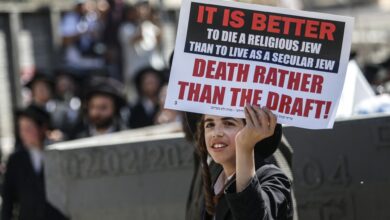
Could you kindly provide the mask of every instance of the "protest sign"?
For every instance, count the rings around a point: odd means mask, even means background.
[[[278,118],[278,123],[311,129],[332,128],[344,81],[349,57],[354,18],[324,14],[218,0],[184,0],[182,3],[175,49],[165,107],[171,109],[200,113],[232,117],[244,117],[244,106],[248,103],[260,106],[267,106]]]

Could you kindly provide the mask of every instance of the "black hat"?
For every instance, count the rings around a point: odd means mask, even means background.
[[[85,94],[85,98],[87,101],[91,99],[94,95],[98,95],[100,94],[107,95],[113,97],[117,105],[118,109],[122,108],[123,106],[127,105],[127,100],[126,102],[124,91],[124,87],[122,83],[114,79],[105,77],[95,77],[90,80],[90,81],[89,85]]]
[[[36,71],[38,72],[35,72],[34,76],[30,81],[25,84],[25,86],[31,89],[35,83],[39,81],[47,83],[49,85],[50,89],[53,89],[54,85],[53,79],[47,74],[46,74],[42,72]]]
[[[49,130],[51,126],[51,118],[49,113],[42,108],[33,104],[23,109],[19,109],[15,111],[15,118],[16,120],[21,117],[26,117],[32,119],[39,127],[43,127],[46,126]]]
[[[384,67],[385,68],[390,68],[390,57],[389,57],[386,59],[381,63],[380,62],[380,66]]]
[[[275,128],[274,133],[273,135],[269,137],[264,139],[256,144],[254,149],[255,151],[255,155],[262,157],[264,159],[272,155],[277,149],[281,141],[282,137],[282,126],[281,124],[277,124]]]
[[[82,76],[76,71],[72,69],[68,68],[58,68],[54,70],[54,76],[57,80],[58,77],[65,76],[70,78],[74,81],[77,82],[81,82],[79,81],[83,80]]]
[[[255,155],[264,159],[272,155],[277,149],[279,144],[280,144],[282,137],[282,128],[281,124],[277,124],[273,135],[269,137],[264,139],[256,144],[254,150],[255,151]],[[193,134],[186,134],[187,136],[192,135],[193,138],[196,133],[196,131],[197,125],[201,119],[202,115],[202,114],[193,113],[187,112],[185,112],[185,115],[184,120],[186,121],[187,127],[187,128],[183,130],[191,132]]]

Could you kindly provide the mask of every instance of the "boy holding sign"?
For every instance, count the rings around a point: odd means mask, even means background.
[[[197,148],[200,153],[202,164],[205,201],[203,219],[292,219],[291,184],[287,177],[275,166],[266,164],[264,159],[274,152],[281,136],[281,126],[276,122],[311,129],[332,128],[344,81],[350,48],[353,19],[338,16],[214,0],[186,0],[182,4],[174,57],[165,107],[172,109],[201,113],[197,135]],[[223,172],[213,181],[210,175],[207,160],[208,156],[223,167]]]
[[[267,164],[264,159],[273,154],[282,137],[281,125],[276,123],[276,117],[269,109],[246,105],[245,110],[245,119],[207,115],[202,115],[199,120],[197,135],[197,149],[201,158],[204,200],[204,208],[202,214],[202,219],[231,220],[243,219],[247,220],[270,219],[293,219],[293,208],[291,194],[291,183],[279,168],[272,164]],[[223,170],[216,179],[212,179],[207,160],[209,154],[214,162],[222,166]]]

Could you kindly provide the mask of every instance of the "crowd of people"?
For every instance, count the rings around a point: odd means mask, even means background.
[[[19,219],[67,219],[46,201],[44,179],[43,149],[51,143],[111,133],[124,130],[183,120],[183,115],[175,110],[163,109],[169,75],[168,62],[162,57],[162,32],[159,20],[159,11],[150,6],[148,1],[141,1],[134,5],[127,5],[124,0],[102,0],[94,3],[83,0],[76,0],[72,11],[65,13],[59,25],[62,42],[61,64],[52,73],[45,70],[36,70],[31,79],[25,82],[23,97],[26,108],[15,110],[15,132],[16,136],[15,151],[8,160],[2,192],[3,205],[1,218],[5,220],[15,218],[15,205],[17,202]],[[202,135],[192,135],[198,145],[196,150],[198,162],[195,173],[203,180],[203,204],[197,204],[194,213],[198,218],[187,219],[215,219],[263,219],[270,215],[276,219],[292,219],[291,183],[277,166],[265,164],[263,159],[272,155],[279,143],[282,135],[281,126],[276,123],[275,117],[268,109],[258,109],[253,106],[246,106],[246,120],[203,115],[195,120]],[[390,90],[390,60],[382,64],[380,71],[368,65],[364,72],[367,78],[379,94],[389,94]],[[390,111],[390,99],[387,95],[387,105],[382,105],[378,111]],[[247,147],[245,152],[237,151],[241,159],[236,156],[235,144]],[[226,157],[220,157],[218,148],[230,148]],[[241,206],[246,202],[252,206]],[[210,155],[214,162],[208,162]],[[256,135],[266,131],[266,135]],[[244,136],[238,141],[234,138]]]
[[[59,25],[62,45],[60,64],[52,71],[36,69],[29,79],[22,78],[23,87],[22,98],[25,107],[15,111],[15,150],[7,162],[2,190],[2,220],[15,219],[15,207],[20,219],[66,219],[46,201],[44,179],[43,150],[51,143],[89,137],[158,124],[181,121],[182,115],[176,111],[163,109],[169,73],[166,63],[161,54],[161,30],[158,19],[159,12],[152,8],[147,1],[141,1],[134,5],[125,4],[123,0],[92,1],[76,0],[72,10],[64,14]]]
[[[72,11],[65,13],[60,24],[63,45],[61,64],[55,71],[51,73],[44,70],[37,70],[25,85],[24,99],[26,106],[32,105],[40,107],[50,114],[51,120],[49,139],[53,141],[69,140],[128,129],[181,120],[181,116],[177,112],[164,110],[163,106],[169,73],[161,52],[161,30],[158,19],[158,11],[152,8],[147,1],[142,1],[134,5],[129,5],[120,0],[99,1],[96,5],[82,0],[77,0]]]
[[[93,1],[77,0],[72,11],[64,15],[60,25],[60,34],[63,40],[63,65],[67,68],[75,71],[82,75],[95,74],[98,72],[106,72],[109,76],[118,80],[122,80],[127,83],[132,83],[137,72],[146,67],[152,67],[161,71],[166,65],[161,52],[162,48],[162,31],[159,19],[159,12],[149,5],[148,1],[140,1],[135,5],[131,5],[125,4],[124,0],[106,0],[98,1],[96,5]]]

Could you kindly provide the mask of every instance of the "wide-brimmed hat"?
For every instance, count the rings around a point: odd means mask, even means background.
[[[53,78],[49,75],[42,72],[36,72],[33,78],[25,84],[26,87],[30,89],[32,89],[33,85],[38,82],[44,82],[48,85],[50,89],[53,89],[54,87],[54,82]]]
[[[71,79],[76,82],[82,82],[83,78],[83,76],[75,70],[68,68],[58,68],[53,71],[54,73],[54,78],[56,79],[63,76],[67,77]]]
[[[273,135],[257,143],[255,147],[255,155],[258,156],[262,157],[262,159],[264,159],[272,155],[277,149],[279,144],[280,144],[282,137],[282,128],[281,124],[277,124]],[[185,116],[184,118],[185,122],[184,124],[188,126],[184,130],[191,133],[186,136],[192,135],[194,138],[197,131],[197,127],[200,122],[202,115],[202,114],[193,113],[187,112],[185,112]]]
[[[105,77],[93,77],[90,81],[87,89],[84,96],[86,101],[89,101],[93,96],[98,95],[102,95],[100,94],[111,96],[115,101],[118,108],[118,109],[123,107],[127,105],[127,100],[126,102],[124,91],[124,87],[122,83],[114,79]]]
[[[390,57],[387,58],[379,64],[381,66],[385,68],[390,68]]]
[[[33,120],[39,127],[42,127],[46,126],[46,128],[50,129],[51,127],[51,117],[49,113],[47,111],[40,107],[32,104],[32,105],[29,106],[25,108],[15,110],[14,112],[16,121],[18,118],[22,117],[26,117]]]

